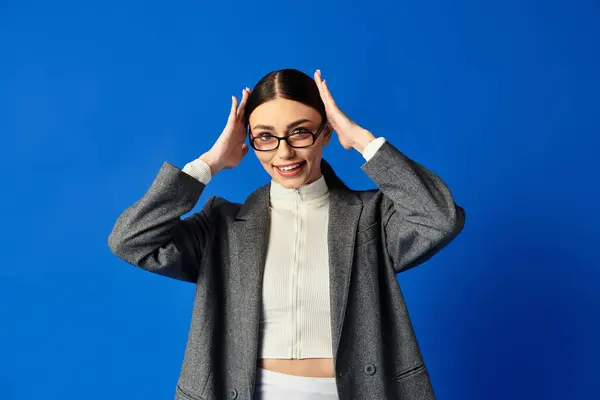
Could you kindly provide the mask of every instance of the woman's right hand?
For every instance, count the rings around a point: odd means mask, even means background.
[[[221,170],[233,168],[237,166],[248,152],[248,146],[244,143],[246,138],[246,130],[244,124],[244,111],[246,103],[251,91],[248,87],[242,91],[242,98],[238,108],[238,101],[236,97],[232,95],[232,103],[230,113],[225,127],[221,134],[210,150],[203,154],[200,158],[210,166],[212,175],[214,175]]]

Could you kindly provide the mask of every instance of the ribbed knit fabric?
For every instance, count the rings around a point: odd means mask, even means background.
[[[330,314],[329,271],[327,241],[328,223],[329,190],[322,175],[318,180],[298,189],[288,189],[272,180],[270,192],[270,233],[262,292],[262,310],[260,322],[260,335],[259,358],[277,358],[292,359],[315,358],[332,358],[332,344]],[[183,171],[206,184],[211,180],[211,168],[199,158],[185,165]],[[363,153],[364,158],[368,161],[386,140],[380,137],[368,144]]]
[[[259,349],[260,358],[282,358],[293,359],[317,357],[321,358],[332,357],[332,348],[329,301],[329,276],[327,239],[329,190],[322,175],[318,180],[299,189],[287,189],[275,182],[271,182],[270,199],[271,227],[263,283],[263,310],[260,322],[261,345]]]

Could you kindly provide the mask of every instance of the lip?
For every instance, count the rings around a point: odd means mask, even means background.
[[[282,167],[285,165],[275,166],[275,169],[279,175],[283,177],[288,178],[294,177],[302,173],[305,168],[307,163],[304,161],[300,161],[302,162],[298,162],[290,164],[286,164],[285,166],[288,166],[300,164],[299,167],[293,170],[289,171],[283,171],[278,167]]]
[[[282,164],[274,165],[276,168],[286,167],[299,164],[305,163],[305,161],[303,160],[302,160],[295,162],[286,164]]]

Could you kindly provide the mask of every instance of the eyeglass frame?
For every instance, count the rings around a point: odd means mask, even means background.
[[[273,138],[278,140],[276,147],[272,149],[266,150],[257,149],[254,145],[254,141],[261,136],[251,136],[250,124],[247,125],[247,129],[248,139],[250,143],[251,147],[257,151],[265,152],[274,151],[278,149],[282,140],[286,141],[286,142],[289,147],[297,149],[306,148],[313,146],[316,142],[323,129],[324,129],[328,122],[326,118],[322,123],[317,132],[313,133],[308,131],[300,133],[293,133],[289,135],[281,137],[268,134]],[[309,145],[297,147],[298,146],[293,146],[289,143],[288,138],[294,135],[303,134],[309,133],[313,138],[313,142]]]

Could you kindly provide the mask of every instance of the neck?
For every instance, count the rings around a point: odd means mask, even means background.
[[[322,174],[320,177],[297,188],[287,188],[280,184],[274,181],[271,182],[270,193],[270,197],[272,201],[295,201],[299,195],[301,200],[315,200],[323,197],[329,195],[329,189]]]

